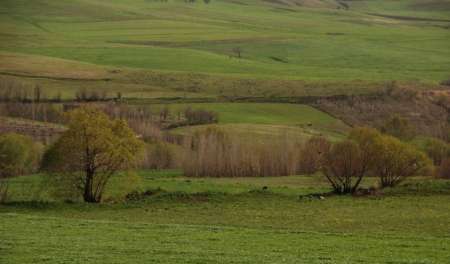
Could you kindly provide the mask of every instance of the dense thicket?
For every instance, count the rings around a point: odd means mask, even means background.
[[[196,133],[193,137],[188,139],[186,143],[186,151],[183,166],[184,171],[187,176],[201,177],[205,176],[216,177],[234,177],[295,175],[301,170],[299,160],[301,142],[293,137],[287,136],[271,140],[249,140],[226,132],[215,127]]]
[[[32,139],[23,135],[11,134],[0,135],[0,202],[6,201],[7,195],[7,183],[6,178],[31,173],[37,170],[42,150],[41,145],[34,143]]]

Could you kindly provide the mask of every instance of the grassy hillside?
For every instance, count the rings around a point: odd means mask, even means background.
[[[250,137],[261,136],[282,136],[287,134],[305,139],[313,135],[324,135],[331,139],[343,138],[349,127],[341,121],[325,113],[307,105],[272,103],[201,103],[199,104],[173,104],[169,106],[169,110],[174,113],[179,111],[183,111],[188,107],[192,107],[192,109],[200,109],[212,111],[218,114],[220,128],[242,135],[249,135]],[[196,126],[175,129],[175,133],[189,133],[208,126]]]
[[[49,0],[5,0],[0,7],[0,54],[7,64],[15,64],[15,57],[4,57],[7,51],[22,56],[39,55],[70,60],[72,64],[79,62],[111,66],[115,68],[153,70],[178,78],[180,73],[202,73],[212,77],[202,77],[197,79],[211,78],[238,79],[306,80],[312,82],[325,81],[351,82],[355,80],[378,82],[389,80],[420,80],[426,82],[435,82],[447,78],[450,71],[449,20],[448,0],[422,1],[409,0],[395,1],[277,1],[212,1],[208,5],[199,0],[194,5],[175,0],[166,2],[137,0],[114,1],[98,0],[65,0],[61,1]],[[141,73],[138,81],[124,82],[135,88],[166,87],[160,82],[143,82]],[[58,87],[77,86],[73,80],[58,80]],[[200,89],[210,86],[200,82]],[[241,58],[237,58],[237,48],[241,51]],[[220,91],[208,91],[218,95]]]
[[[325,125],[332,124],[334,121],[336,124],[340,122],[325,113],[306,105],[290,104],[262,103],[202,103],[198,104],[178,104],[170,105],[169,109],[173,112],[182,111],[188,107],[192,107],[192,109],[202,109],[216,112],[219,116],[219,122],[224,124],[233,123],[268,124],[277,125],[292,125],[290,126],[311,124],[318,125]]]

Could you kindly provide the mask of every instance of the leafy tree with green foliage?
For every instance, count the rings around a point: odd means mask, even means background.
[[[100,202],[106,186],[110,178],[119,171],[132,168],[135,164],[139,155],[143,149],[143,144],[123,120],[112,120],[104,113],[94,107],[84,106],[68,113],[68,129],[61,137],[47,152],[44,157],[42,166],[45,171],[49,172],[49,181],[58,190],[64,193],[83,197],[85,202],[94,203]]]

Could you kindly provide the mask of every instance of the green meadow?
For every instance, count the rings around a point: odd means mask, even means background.
[[[262,137],[284,136],[286,135],[297,136],[303,140],[314,135],[322,135],[332,139],[342,139],[349,129],[348,125],[324,112],[318,110],[308,105],[294,104],[268,103],[203,103],[183,104],[177,104],[150,106],[154,109],[159,109],[167,106],[175,117],[177,112],[182,112],[189,108],[194,110],[199,109],[216,112],[218,116],[218,124],[214,125],[232,133],[242,136],[247,135],[251,138],[255,136]],[[210,127],[211,125],[184,127],[172,130],[172,133],[179,133],[184,134]]]
[[[327,114],[307,105],[271,103],[201,103],[199,104],[177,104],[169,105],[169,110],[175,112],[184,110],[189,107],[193,109],[202,109],[216,112],[219,116],[219,123],[225,123],[223,124],[234,123],[267,124],[278,125],[305,125],[309,123],[314,123],[323,125],[334,122],[338,123],[340,122]]]
[[[56,202],[47,199],[41,188],[40,176],[28,176],[17,178],[11,183],[11,202],[0,207],[1,260],[5,263],[83,263],[87,261],[98,263],[317,263],[445,263],[450,256],[449,203],[449,184],[445,181],[411,179],[398,188],[389,190],[381,197],[327,197],[320,199],[307,195],[329,190],[327,185],[320,176],[299,176],[256,178],[185,178],[177,171],[160,172],[139,172],[143,180],[138,184],[142,190],[151,190],[150,194],[141,199],[92,205]],[[119,200],[122,194],[113,190],[109,195]],[[369,178],[364,184],[370,187],[374,182]],[[24,195],[21,188],[28,188],[29,192]],[[36,197],[41,197],[42,202],[37,202]]]

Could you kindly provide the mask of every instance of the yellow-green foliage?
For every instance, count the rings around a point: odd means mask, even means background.
[[[375,158],[374,171],[375,174],[380,177],[380,183],[382,187],[393,186],[397,185],[400,182],[406,177],[416,175],[422,172],[431,165],[431,162],[427,156],[422,152],[418,150],[412,145],[405,143],[391,136],[381,136],[376,139],[375,146],[377,153]]]
[[[58,175],[60,176],[50,177],[50,182],[54,182],[59,187],[67,188],[82,196],[86,202],[100,202],[102,197],[103,192],[111,176],[121,170],[126,170],[134,166],[139,154],[143,148],[143,144],[123,120],[110,120],[106,114],[92,107],[83,107],[74,110],[68,114],[68,129],[48,152],[44,160],[43,166],[47,171],[56,173],[50,175]]]
[[[21,135],[15,134],[6,134],[0,136],[0,177],[8,177],[20,175],[32,172],[36,167],[37,162],[39,158],[39,146],[33,142],[31,138]]]
[[[349,138],[356,141],[367,155],[368,166],[374,175],[380,178],[380,184],[382,187],[395,186],[406,177],[413,176],[422,173],[426,174],[427,173],[426,169],[430,167],[431,162],[425,154],[417,149],[411,144],[401,141],[393,136],[381,134],[377,130],[369,128],[356,128],[350,133]]]

